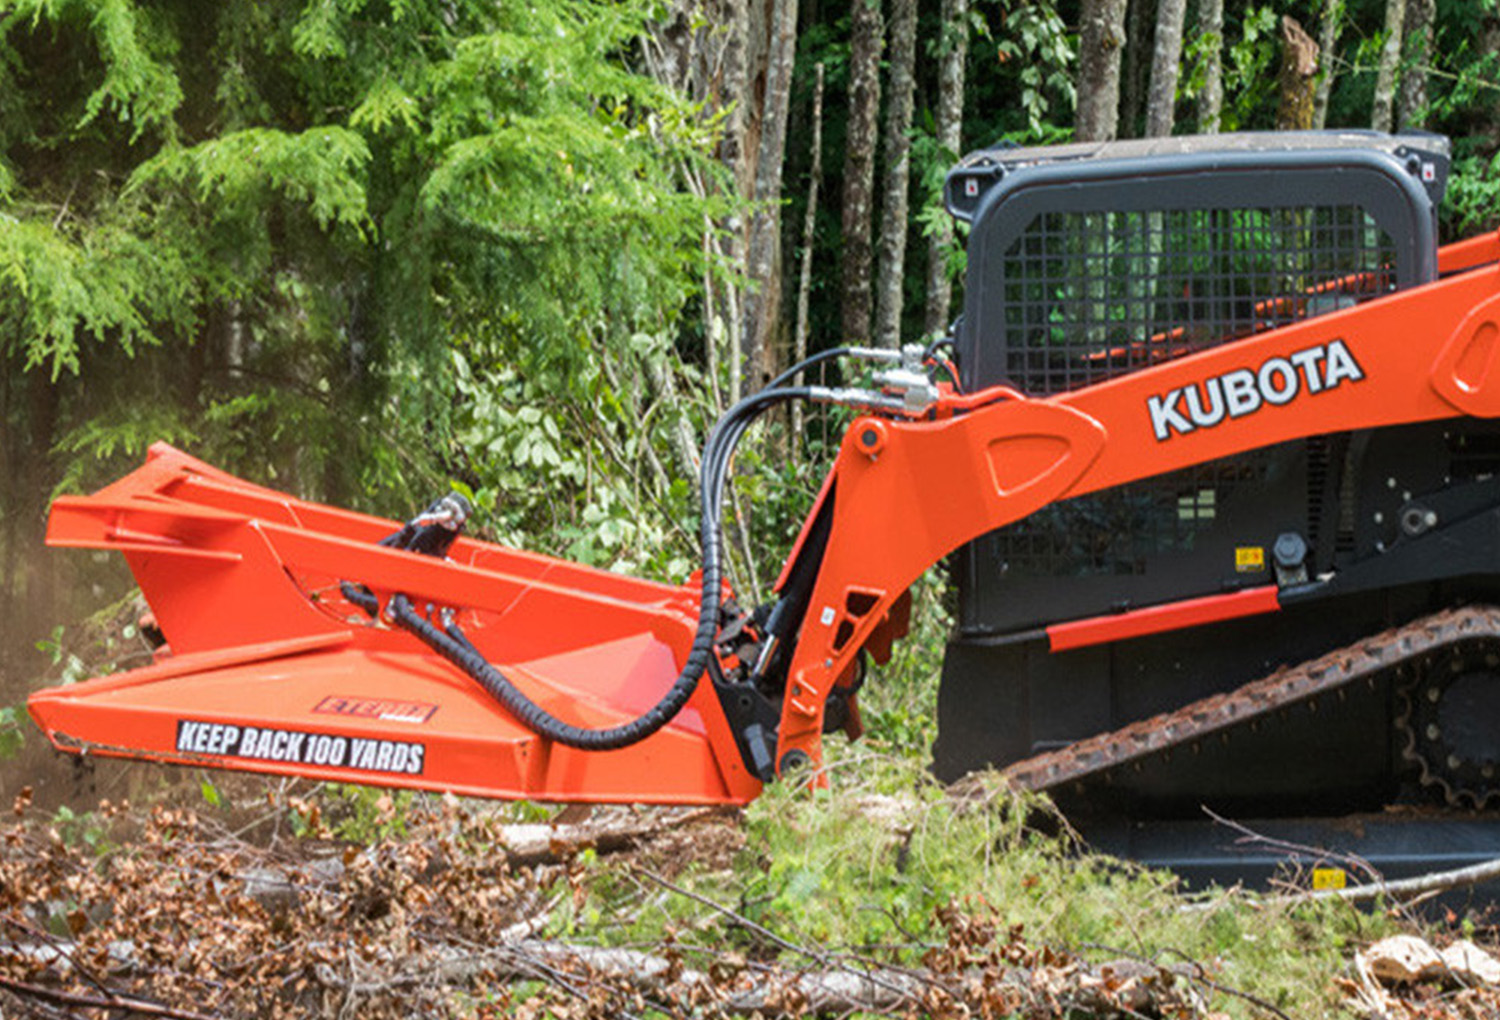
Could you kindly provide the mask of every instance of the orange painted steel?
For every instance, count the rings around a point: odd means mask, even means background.
[[[338,594],[339,579],[460,609],[460,622],[486,656],[553,713],[581,725],[617,724],[651,706],[671,684],[691,645],[697,600],[695,587],[652,584],[463,539],[446,562],[374,545],[396,523],[334,510],[243,483],[164,446],[141,469],[93,496],[57,501],[48,542],[123,551],[175,651],[152,668],[33,695],[31,711],[55,743],[165,760],[508,797],[587,801],[744,802],[759,792],[706,680],[673,724],[630,749],[603,753],[569,750],[526,731],[475,684],[404,632],[370,624]],[[1035,400],[1004,387],[959,397],[947,391],[921,416],[864,415],[852,423],[796,547],[803,550],[820,507],[832,500],[828,539],[787,675],[775,760],[797,751],[819,763],[826,698],[854,670],[860,648],[882,653],[906,628],[904,593],[929,566],[965,542],[1059,500],[1315,434],[1455,417],[1500,415],[1500,250],[1491,236],[1443,249],[1444,279],[1337,312],[1244,338],[1061,395]],[[1204,623],[1218,610],[1274,609],[1274,592],[1252,591],[1198,613],[1161,610],[1170,626]],[[329,740],[343,739],[342,755],[332,762]]]
[[[1045,628],[1051,652],[1059,652],[1277,611],[1280,607],[1277,586],[1269,585],[1225,594],[1201,597],[1109,615],[1055,624]]]
[[[156,445],[144,467],[92,496],[61,498],[53,506],[47,541],[54,546],[117,549],[124,553],[171,648],[153,666],[33,695],[29,709],[50,740],[64,749],[318,778],[508,798],[675,803],[744,803],[761,788],[744,767],[709,684],[704,683],[678,718],[648,741],[622,750],[589,753],[553,744],[527,731],[473,682],[402,631],[376,625],[340,596],[339,580],[361,581],[382,597],[397,589],[423,601],[464,607],[459,619],[476,645],[552,714],[585,726],[617,725],[654,704],[687,655],[696,624],[697,589],[642,581],[461,538],[446,561],[377,546],[399,524],[295,499],[243,482],[164,445]]]
[[[1450,244],[1439,249],[1438,254],[1438,267],[1440,275],[1446,275],[1471,269],[1483,264],[1500,261],[1500,233],[1486,233],[1466,240]]]

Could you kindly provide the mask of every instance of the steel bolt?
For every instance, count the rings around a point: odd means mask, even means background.
[[[792,749],[782,756],[778,769],[779,773],[784,776],[794,771],[805,768],[811,763],[811,758],[804,751],[797,749]]]

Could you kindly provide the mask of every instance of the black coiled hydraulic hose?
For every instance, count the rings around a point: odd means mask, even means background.
[[[550,740],[570,747],[595,751],[614,750],[634,744],[654,734],[679,713],[691,697],[712,659],[722,603],[721,530],[723,493],[734,449],[754,419],[778,403],[811,396],[809,388],[784,386],[808,367],[849,352],[843,348],[815,355],[774,379],[766,388],[740,401],[719,420],[704,448],[700,476],[702,588],[697,627],[687,660],[669,690],[657,704],[632,721],[606,729],[588,729],[563,722],[533,702],[474,647],[456,623],[440,628],[417,612],[406,595],[396,593],[388,602],[389,617],[476,681],[529,729]]]

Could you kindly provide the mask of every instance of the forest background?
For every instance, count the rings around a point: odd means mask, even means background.
[[[1500,10],[1494,0],[1312,0],[1277,5],[1233,0],[749,0],[470,2],[466,0],[224,0],[2,0],[0,7],[0,683],[1,726],[18,735],[25,691],[66,671],[84,637],[64,626],[126,596],[129,577],[112,557],[42,552],[46,506],[55,495],[98,487],[138,462],[150,442],[164,439],[241,475],[317,499],[400,517],[454,483],[475,497],[480,534],[592,564],[680,581],[695,566],[697,448],[721,408],[803,354],[844,342],[892,345],[941,333],[962,304],[963,249],[940,202],[942,177],[964,151],[999,144],[1303,126],[1427,128],[1452,135],[1456,161],[1442,230],[1450,239],[1500,222]],[[743,456],[730,563],[737,588],[759,597],[812,496],[834,424],[798,418],[772,424],[766,441]]]
[[[303,797],[301,788],[176,773],[174,795],[146,810],[101,804],[30,736],[21,702],[30,690],[141,656],[130,577],[117,557],[43,550],[48,501],[112,481],[163,439],[237,474],[312,498],[400,518],[454,485],[472,496],[480,535],[596,565],[679,582],[696,566],[698,447],[721,410],[803,355],[848,342],[887,345],[939,335],[963,305],[963,241],[940,206],[942,178],[963,152],[998,144],[1316,126],[1432,129],[1452,137],[1455,160],[1441,227],[1445,241],[1500,225],[1500,2],[1419,0],[551,0],[0,0],[0,761],[0,794],[17,812],[0,843],[0,1004],[68,1017],[119,994],[153,997],[155,1016],[373,1015],[676,1015],[688,1011],[803,1014],[852,974],[882,974],[891,1015],[1052,1015],[1129,991],[1157,996],[1135,1010],[1208,1017],[1496,1015],[1500,990],[1444,994],[1452,1013],[1398,1011],[1378,990],[1338,980],[1353,951],[1411,921],[1399,912],[1227,894],[1185,905],[1171,877],[1088,856],[1023,824],[1033,815],[990,786],[954,798],[925,775],[943,630],[939,580],[920,598],[914,634],[863,696],[868,738],[842,761],[837,805],[779,783],[741,815],[618,814],[636,832],[609,845],[593,827],[569,847],[546,825],[531,850],[512,825],[559,818],[531,804],[492,810],[350,788]],[[771,420],[741,453],[727,539],[735,588],[759,600],[816,489],[839,423],[813,415]],[[1100,976],[1122,958],[1146,968],[1131,979]]]

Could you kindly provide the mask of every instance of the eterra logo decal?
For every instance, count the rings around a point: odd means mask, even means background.
[[[432,704],[385,699],[369,699],[334,695],[323,698],[312,710],[317,713],[380,719],[386,721],[419,724],[427,722],[437,710],[438,706]]]
[[[1165,441],[1175,433],[1182,435],[1256,412],[1266,405],[1282,406],[1296,399],[1303,392],[1315,394],[1365,379],[1364,372],[1342,340],[1334,340],[1326,345],[1318,345],[1266,360],[1257,369],[1241,368],[1149,398],[1147,404],[1155,439]]]

